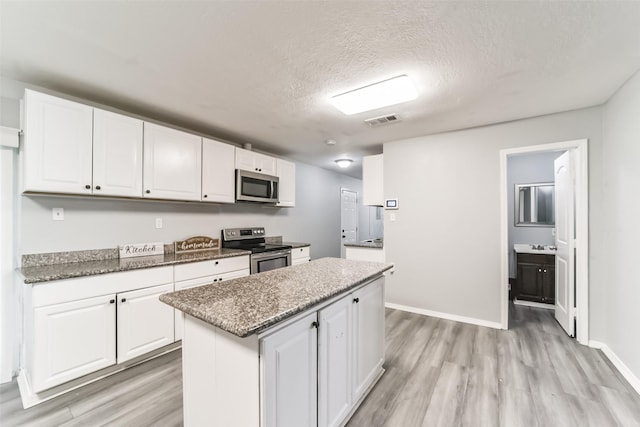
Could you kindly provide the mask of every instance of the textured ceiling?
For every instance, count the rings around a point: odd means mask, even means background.
[[[60,2],[0,1],[0,75],[114,107],[232,141],[253,143],[253,147],[335,170],[333,159],[380,152],[383,142],[432,133],[489,124],[601,104],[640,67],[640,2],[339,2],[289,1],[231,2],[208,1],[140,2],[117,1]],[[328,103],[330,96],[405,72],[414,79],[420,94],[418,99],[405,104],[346,117]],[[389,113],[399,113],[403,122],[371,129],[362,120]],[[339,143],[331,148],[323,142],[333,138]],[[350,174],[359,176],[359,160]]]

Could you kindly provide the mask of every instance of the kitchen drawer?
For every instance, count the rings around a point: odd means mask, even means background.
[[[250,263],[248,255],[234,257],[224,258],[213,260],[177,265],[175,266],[174,277],[175,282],[224,273],[226,272],[250,268]]]
[[[114,294],[152,286],[173,283],[173,266],[158,267],[89,276],[60,280],[29,286],[33,293],[32,307],[38,307],[95,297],[110,294]]]
[[[539,254],[517,253],[517,262],[522,263],[542,264],[555,265],[555,255]]]
[[[307,246],[306,247],[298,248],[293,248],[291,251],[293,260],[300,258],[309,258],[310,256],[310,248],[311,247]]]

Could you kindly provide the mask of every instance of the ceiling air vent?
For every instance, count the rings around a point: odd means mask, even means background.
[[[386,115],[364,120],[365,123],[370,127],[378,127],[378,126],[390,124],[401,121],[400,117],[396,114],[392,114],[390,115]]]

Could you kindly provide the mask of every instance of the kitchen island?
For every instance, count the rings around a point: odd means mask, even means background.
[[[350,417],[383,372],[384,350],[384,273],[392,266],[379,263],[330,258],[324,258],[304,264],[266,272],[218,284],[208,285],[162,295],[162,301],[184,312],[183,369],[184,425],[234,426],[320,426],[339,425]]]

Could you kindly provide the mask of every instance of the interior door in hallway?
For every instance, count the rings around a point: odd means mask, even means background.
[[[345,258],[345,250],[344,243],[355,243],[357,240],[357,192],[346,189],[341,189],[341,257]]]
[[[574,256],[575,236],[574,173],[572,162],[572,151],[567,151],[554,161],[555,188],[556,242],[556,279],[555,316],[557,320],[570,337],[575,335],[574,311],[575,303],[575,260]]]

